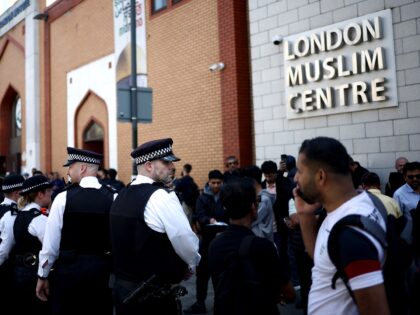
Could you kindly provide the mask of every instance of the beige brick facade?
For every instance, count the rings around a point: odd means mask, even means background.
[[[67,96],[66,92],[67,88],[67,83],[66,76],[68,72],[85,64],[112,53],[114,48],[113,35],[113,16],[112,5],[109,1],[93,0],[83,1],[67,13],[59,17],[50,24],[51,52],[51,127],[52,131],[51,160],[52,169],[63,172],[62,165],[67,156],[65,149],[67,145]]]
[[[223,169],[222,127],[221,118],[220,73],[211,73],[208,69],[209,65],[219,61],[219,51],[217,17],[217,1],[190,1],[158,16],[151,18],[148,10],[147,37],[149,82],[154,91],[153,123],[149,125],[140,125],[139,132],[139,143],[155,138],[166,137],[172,137],[174,141],[174,152],[183,159],[177,163],[178,177],[184,163],[190,163],[193,167],[192,176],[199,182],[200,186],[204,185],[208,171],[216,168]]]
[[[151,0],[145,0],[148,77],[148,84],[153,90],[153,122],[138,125],[138,144],[154,139],[169,137],[174,139],[174,152],[183,159],[176,165],[178,177],[185,162],[193,165],[192,175],[201,188],[206,183],[208,172],[213,169],[224,170],[223,162],[226,154],[244,154],[248,163],[252,158],[252,130],[246,131],[248,140],[240,145],[236,143],[241,128],[249,129],[240,113],[245,108],[250,108],[250,100],[241,96],[249,94],[249,76],[243,79],[244,84],[232,79],[239,77],[237,57],[248,64],[248,55],[238,56],[241,46],[234,43],[238,25],[234,16],[238,11],[239,6],[225,0],[184,0],[170,8],[151,16]],[[45,9],[45,1],[39,0],[40,9],[49,15],[48,21],[40,21],[40,85],[41,171],[58,171],[64,176],[66,170],[61,167],[66,158],[66,149],[69,129],[68,122],[68,85],[79,83],[69,73],[114,53],[113,1],[93,0],[58,0]],[[80,106],[74,125],[74,138],[77,146],[81,146],[82,133],[93,117],[103,125],[106,137],[109,137],[106,106],[111,106],[93,94],[88,96]],[[129,182],[132,170],[132,161],[130,155],[132,148],[132,128],[130,123],[117,122],[117,168],[121,181]],[[0,76],[0,97],[6,81],[15,80],[18,87],[24,87],[24,55],[21,51],[22,59],[17,59],[20,68],[15,72],[16,78]],[[209,72],[209,65],[227,61],[226,70],[219,72]],[[12,29],[7,36],[15,36],[17,41],[24,42],[24,34],[14,34]],[[241,6],[240,19],[246,21],[246,8]],[[109,167],[109,157],[105,155],[105,167]],[[0,67],[9,67],[0,58]],[[249,113],[244,115],[251,126]],[[104,140],[104,148],[108,145],[110,139]],[[0,46],[5,41],[4,36],[0,41]],[[115,67],[114,62],[110,62],[109,67]],[[9,68],[5,68],[7,72],[14,72]],[[222,30],[226,25],[230,26],[226,30]],[[8,58],[8,51],[3,58]],[[243,47],[247,48],[246,40]]]

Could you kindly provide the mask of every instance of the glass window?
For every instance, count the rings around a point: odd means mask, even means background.
[[[167,0],[152,0],[152,7],[153,13],[157,12],[166,8],[167,6]]]
[[[12,109],[12,137],[16,137],[21,136],[22,119],[21,110],[21,98],[18,96],[16,99]]]
[[[182,0],[151,0],[152,14],[157,13],[163,10],[170,9],[175,5],[182,2]]]
[[[17,2],[17,0],[1,0],[0,3],[0,15],[3,14],[3,13]]]
[[[84,136],[84,140],[85,142],[94,141],[103,140],[104,136],[104,132],[101,126],[94,122],[85,132]]]

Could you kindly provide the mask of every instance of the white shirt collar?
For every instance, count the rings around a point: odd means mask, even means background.
[[[84,188],[100,188],[101,186],[101,185],[96,177],[92,176],[85,176],[87,177],[83,177],[80,182],[79,185]]]
[[[17,203],[13,200],[6,197],[5,197],[2,203],[1,204],[9,205],[14,204],[15,204]]]
[[[41,206],[34,202],[30,203],[25,206],[24,207],[22,210],[23,211],[27,211],[34,208],[40,210],[41,208]]]
[[[151,184],[154,183],[154,180],[149,177],[142,175],[137,175],[136,179],[132,182],[132,185],[135,185],[147,183]]]

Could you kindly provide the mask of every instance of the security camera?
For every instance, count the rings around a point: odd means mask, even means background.
[[[225,67],[224,63],[223,62],[219,62],[219,63],[212,64],[209,68],[209,71],[212,72],[219,70],[223,70]]]
[[[282,41],[282,36],[278,35],[274,35],[272,38],[272,43],[275,45],[280,45],[280,44]]]

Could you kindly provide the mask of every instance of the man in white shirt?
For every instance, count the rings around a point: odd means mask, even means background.
[[[354,302],[342,279],[337,280],[335,290],[331,286],[336,269],[329,256],[327,246],[331,229],[339,219],[350,214],[358,214],[368,217],[376,222],[385,230],[385,223],[380,214],[373,204],[366,192],[358,194],[353,185],[350,170],[350,158],[344,146],[338,141],[331,138],[320,137],[309,140],[305,140],[300,148],[295,179],[297,186],[294,190],[295,201],[305,245],[308,252],[314,259],[314,266],[312,270],[312,285],[309,295],[308,314],[318,314],[322,315],[333,314],[360,314],[364,315],[373,314],[389,314],[388,302],[386,296],[382,271],[382,265],[384,261],[384,252],[381,246],[369,235],[364,232],[347,227],[339,236],[339,255],[350,287],[354,295]],[[326,210],[328,214],[317,232],[317,218],[315,212],[322,205]]]
[[[111,211],[111,238],[114,261],[114,271],[116,278],[114,286],[114,302],[117,315],[146,314],[177,314],[180,306],[176,296],[171,295],[153,296],[142,303],[137,300],[133,300],[129,303],[123,302],[134,289],[149,279],[154,278],[154,285],[163,286],[178,283],[182,280],[191,276],[200,260],[200,256],[198,252],[198,239],[191,229],[189,222],[175,193],[166,189],[164,185],[170,182],[174,162],[180,160],[172,152],[172,139],[168,138],[148,142],[141,145],[131,153],[137,166],[138,175],[134,182],[121,192],[113,204]],[[150,292],[141,292],[139,298],[143,298]]]
[[[52,310],[52,314],[91,314],[112,315],[111,291],[108,285],[112,266],[110,253],[109,216],[111,205],[116,195],[115,190],[107,186],[100,184],[96,176],[99,166],[102,162],[103,156],[95,152],[67,147],[68,161],[64,166],[68,168],[67,175],[71,178],[72,185],[56,196],[52,205],[46,228],[43,245],[39,256],[38,279],[36,290],[38,298],[44,301],[50,298]],[[54,264],[54,271],[49,275]]]
[[[414,162],[406,163],[403,168],[403,173],[406,183],[403,185],[394,193],[393,198],[397,201],[402,212],[404,216],[411,220],[411,211],[417,208],[420,198],[420,163],[416,161]]]

